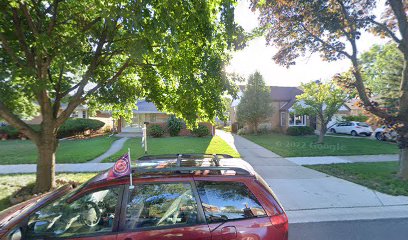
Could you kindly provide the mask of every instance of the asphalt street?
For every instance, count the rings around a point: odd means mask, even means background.
[[[408,240],[408,218],[396,218],[394,219],[361,220],[343,221],[321,222],[299,223],[294,223],[289,225],[289,240]]]

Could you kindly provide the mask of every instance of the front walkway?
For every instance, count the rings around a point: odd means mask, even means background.
[[[96,158],[90,161],[87,162],[89,163],[99,163],[103,161],[105,159],[113,155],[122,149],[122,148],[124,144],[128,139],[127,137],[122,137],[124,138],[121,138],[112,143],[111,147],[103,154]]]
[[[300,166],[242,137],[221,131],[217,131],[217,135],[224,139],[227,143],[236,148],[241,155],[243,159],[250,163],[259,174],[266,180],[278,197],[288,214],[290,223],[301,222],[328,221],[384,218],[391,218],[408,217],[408,197],[402,196],[391,196],[371,190],[365,187]]]

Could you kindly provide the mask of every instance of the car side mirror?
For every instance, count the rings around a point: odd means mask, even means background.
[[[11,232],[8,237],[9,240],[21,240],[22,238],[22,233],[20,228],[17,228]]]

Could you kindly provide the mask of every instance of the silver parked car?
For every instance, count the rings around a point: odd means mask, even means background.
[[[343,122],[337,123],[330,127],[330,131],[331,133],[350,134],[353,136],[359,136],[363,135],[367,136],[371,136],[373,132],[372,128],[366,123],[362,122],[358,122],[352,121],[350,122]]]
[[[396,131],[391,128],[388,127],[384,125],[375,130],[374,133],[375,138],[380,141],[397,141],[397,139],[398,135]]]

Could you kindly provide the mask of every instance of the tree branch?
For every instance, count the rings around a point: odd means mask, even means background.
[[[38,36],[39,33],[38,30],[33,21],[33,19],[27,8],[26,4],[21,4],[20,7],[24,14],[26,19],[27,19],[28,24],[31,30],[35,36]]]
[[[47,31],[47,35],[50,35],[54,28],[56,24],[58,12],[58,8],[59,0],[54,0],[53,5],[54,10],[53,13],[51,21],[49,24]]]
[[[21,61],[17,56],[10,46],[4,34],[2,33],[0,33],[0,40],[2,43],[3,48],[10,57],[15,61],[18,66],[24,67],[24,65]]]
[[[351,55],[348,53],[344,51],[340,50],[337,49],[330,44],[325,41],[319,37],[312,33],[301,23],[302,28],[312,37],[317,41],[324,45],[325,46],[341,54],[342,54],[351,59]]]
[[[18,14],[15,8],[12,8],[13,16],[13,21],[15,28],[17,37],[22,48],[26,56],[28,65],[34,68],[35,66],[35,61],[33,56],[29,49],[25,40],[24,34],[22,29],[21,26],[21,22],[20,22]]]
[[[39,142],[39,134],[33,130],[30,126],[23,121],[17,116],[15,115],[0,101],[0,116],[4,119],[10,124],[15,127],[28,137],[35,142]]]
[[[370,18],[367,20],[377,26],[389,35],[395,42],[399,44],[400,42],[401,44],[401,39],[398,38],[386,25],[378,22],[373,19]]]

